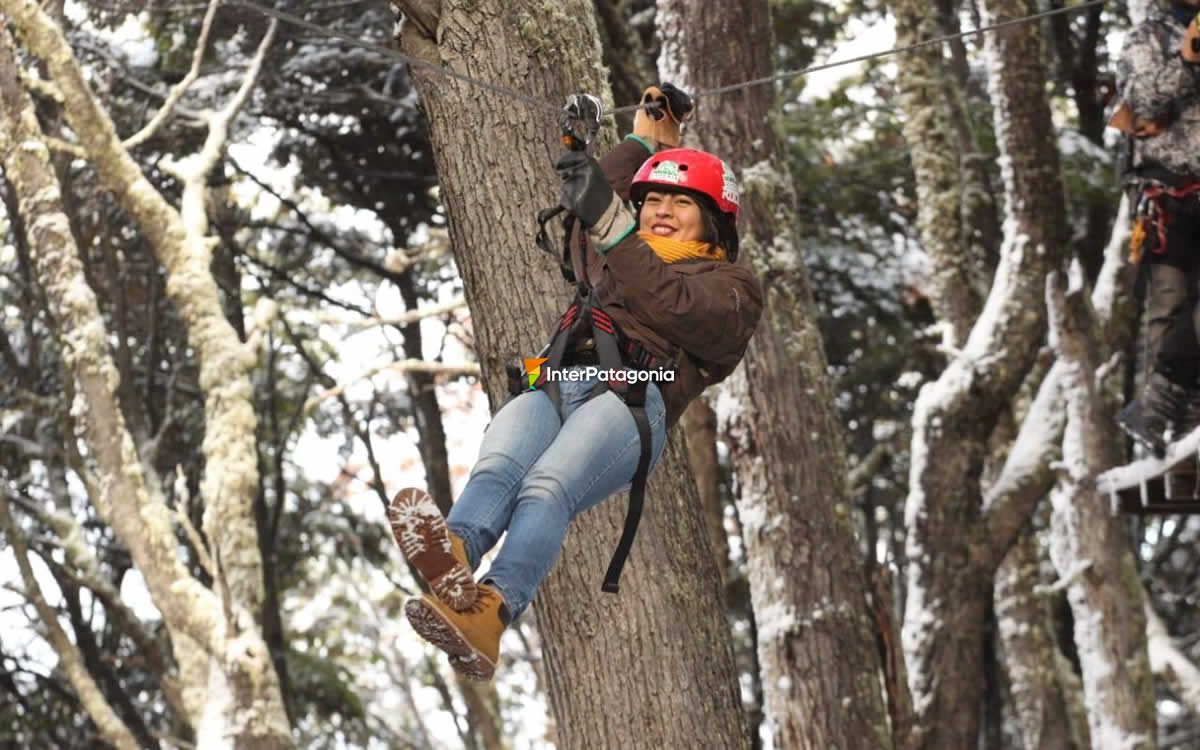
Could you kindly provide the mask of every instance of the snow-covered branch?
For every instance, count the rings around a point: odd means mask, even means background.
[[[1200,716],[1200,669],[1174,642],[1161,619],[1154,610],[1149,597],[1144,596],[1144,605],[1147,624],[1147,633],[1150,663],[1152,671],[1166,681],[1172,688],[1182,703],[1188,707],[1193,714]]]
[[[120,750],[136,750],[139,746],[129,729],[108,703],[85,664],[82,656],[58,622],[57,613],[47,602],[34,575],[28,556],[27,544],[22,532],[12,518],[6,493],[0,492],[0,529],[6,536],[20,572],[24,587],[24,595],[34,606],[40,618],[47,637],[59,659],[59,664],[101,736]]]
[[[1048,492],[1053,482],[1051,464],[1061,453],[1061,444],[1066,417],[1063,388],[1064,364],[1056,361],[1043,380],[1034,402],[1023,421],[1017,438],[998,479],[985,493],[985,513],[986,533],[982,535],[986,548],[983,554],[989,565],[998,565],[1036,505]],[[1125,267],[1124,250],[1128,237],[1129,204],[1127,198],[1122,198],[1105,253],[1104,261],[1091,296],[1091,304],[1104,329],[1100,337],[1117,348],[1122,346],[1119,308],[1125,300],[1120,291],[1122,271]]]
[[[198,78],[209,36],[220,0],[210,0],[202,24],[199,36],[197,40],[190,69],[187,73],[169,92],[165,101],[153,118],[139,131],[125,140],[122,145],[127,149],[132,149],[149,140],[171,115],[176,105],[193,82]]]
[[[399,328],[429,317],[435,317],[467,307],[467,301],[461,296],[446,302],[418,308],[397,316],[382,318],[372,318],[351,323],[349,333],[356,333],[373,328],[389,326]]]
[[[35,502],[21,508],[43,526],[55,533],[65,557],[63,572],[76,583],[90,590],[105,607],[106,615],[127,636],[131,639],[146,662],[159,679],[165,696],[179,721],[188,723],[189,716],[182,701],[176,670],[161,656],[159,645],[134,612],[124,601],[116,588],[101,571],[98,562],[77,521],[68,513],[48,511]],[[89,487],[89,493],[99,488]]]

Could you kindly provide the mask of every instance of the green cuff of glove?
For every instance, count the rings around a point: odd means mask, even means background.
[[[626,135],[623,140],[632,140],[637,142],[644,146],[650,154],[656,153],[656,149],[653,144],[642,137],[631,133]]]
[[[632,211],[619,196],[614,194],[610,203],[598,220],[589,230],[589,236],[597,253],[603,255],[618,244],[636,230],[637,222]]]

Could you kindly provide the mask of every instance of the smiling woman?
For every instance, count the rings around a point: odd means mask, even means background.
[[[722,160],[711,154],[693,149],[675,148],[655,154],[643,164],[633,178],[630,189],[630,196],[638,216],[639,234],[658,255],[663,256],[660,238],[680,242],[696,242],[696,246],[688,248],[691,258],[698,254],[715,259],[736,261],[738,250],[736,223],[738,207],[735,182],[732,174]]]
[[[679,148],[678,119],[691,107],[683,93],[665,84],[647,89],[644,103],[658,112],[658,120],[640,110],[633,133],[598,161],[581,149],[564,155],[555,168],[563,182],[559,204],[573,216],[567,224],[570,276],[578,291],[545,351],[516,383],[512,398],[496,414],[487,430],[469,481],[446,519],[423,490],[399,492],[390,509],[394,533],[408,561],[428,582],[431,592],[406,604],[405,613],[417,633],[450,655],[452,667],[470,678],[490,680],[497,664],[501,631],[526,609],[556,560],[570,524],[585,511],[626,488],[631,494],[624,530],[601,588],[614,594],[637,527],[646,479],[661,458],[669,428],[701,391],[727,377],[741,360],[762,311],[762,290],[753,272],[737,263],[738,188],[732,171],[720,158],[700,150]],[[483,580],[475,581],[473,571],[504,534],[506,539]]]

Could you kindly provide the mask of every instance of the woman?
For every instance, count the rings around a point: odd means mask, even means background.
[[[648,383],[644,405],[651,436],[651,470],[660,459],[668,430],[702,389],[725,378],[740,361],[761,313],[762,291],[752,272],[736,264],[738,191],[730,169],[716,157],[697,150],[659,147],[677,145],[682,101],[672,86],[648,88],[645,101],[658,103],[665,115],[655,121],[647,109],[638,111],[633,134],[598,162],[582,152],[569,153],[556,167],[564,183],[559,201],[586,227],[587,249],[574,260],[576,277],[588,285],[620,331],[657,361],[674,363],[674,379]],[[478,460],[462,493],[445,521],[423,490],[403,490],[393,501],[389,516],[405,557],[430,585],[431,593],[406,603],[406,615],[419,635],[447,652],[457,670],[477,679],[490,679],[496,665],[502,629],[523,612],[557,557],[572,518],[630,485],[640,457],[639,433],[629,409],[611,390],[598,389],[594,379],[559,381],[561,416],[546,393],[535,389],[513,399],[498,411],[485,433]],[[594,360],[594,343],[581,327],[563,364],[581,370]],[[475,583],[472,572],[505,531],[508,535],[482,583]]]

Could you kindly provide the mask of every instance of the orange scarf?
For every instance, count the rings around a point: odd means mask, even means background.
[[[665,263],[673,263],[687,259],[701,259],[713,261],[726,261],[726,254],[724,249],[707,242],[697,241],[680,241],[659,236],[647,231],[639,231],[638,235],[655,253]]]

